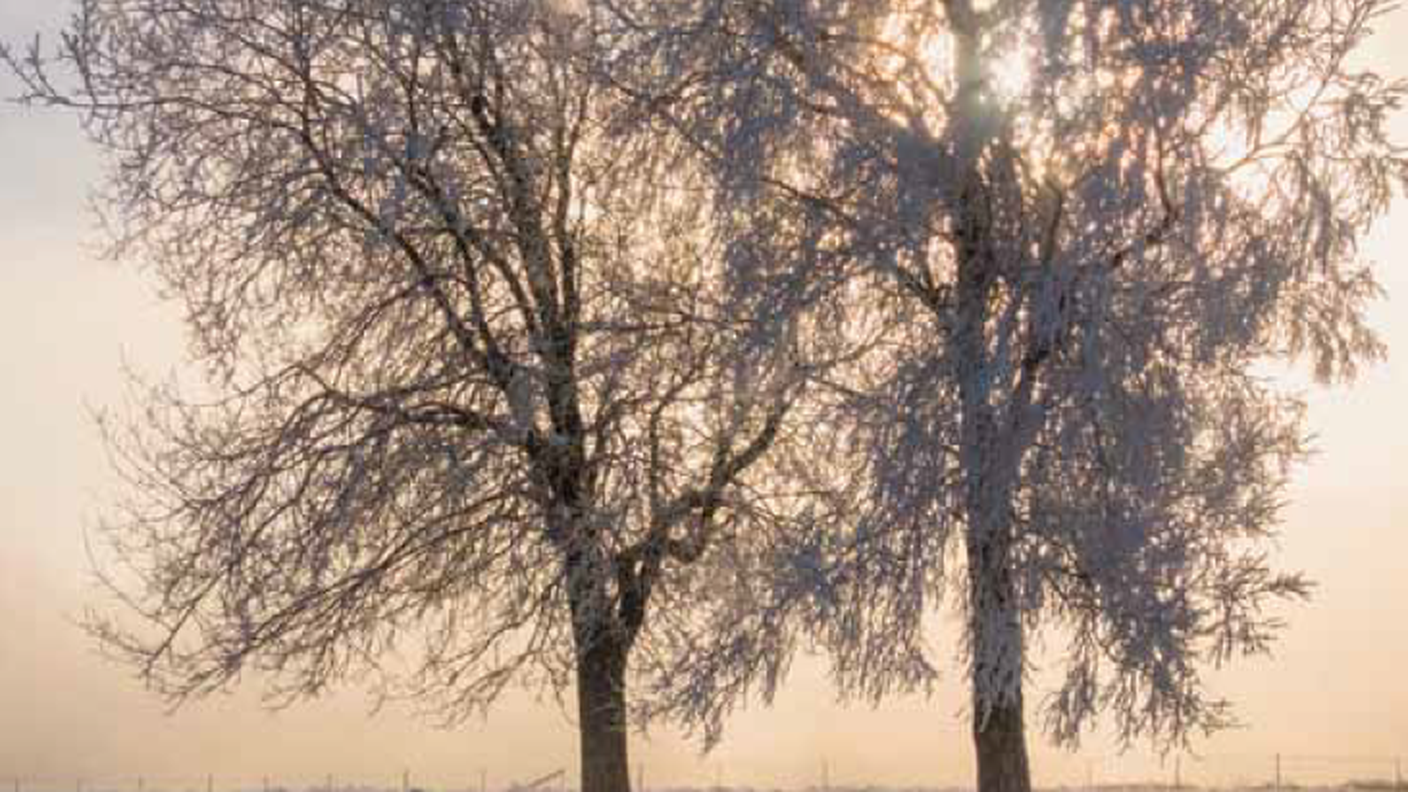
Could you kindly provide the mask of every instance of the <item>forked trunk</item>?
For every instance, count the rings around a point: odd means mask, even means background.
[[[626,649],[621,640],[600,634],[597,639],[578,649],[577,676],[579,716],[581,777],[580,792],[630,792],[625,694]]]

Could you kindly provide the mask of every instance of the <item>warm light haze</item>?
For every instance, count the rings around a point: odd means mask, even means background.
[[[162,376],[187,364],[179,308],[163,302],[153,279],[133,262],[100,259],[99,219],[87,201],[102,177],[102,163],[72,114],[0,104],[0,528],[0,790],[74,791],[160,789],[257,789],[264,779],[296,789],[325,782],[398,788],[406,771],[413,785],[440,789],[500,788],[566,768],[569,787],[576,768],[575,705],[514,691],[483,715],[448,729],[398,703],[373,712],[373,697],[352,684],[320,701],[273,712],[260,706],[258,681],[172,711],[142,687],[130,668],[107,661],[76,624],[87,608],[110,606],[93,580],[89,545],[98,516],[122,494],[92,415],[96,409],[124,405],[126,368]],[[1396,756],[1408,771],[1408,254],[1408,202],[1400,198],[1364,247],[1387,294],[1370,312],[1390,355],[1347,385],[1319,386],[1301,371],[1282,374],[1306,393],[1317,455],[1295,473],[1279,545],[1279,566],[1304,572],[1317,584],[1310,602],[1284,608],[1288,626],[1269,657],[1246,659],[1212,675],[1215,692],[1230,699],[1243,726],[1200,741],[1178,761],[1182,781],[1215,785],[1272,783],[1280,753],[1284,781],[1311,784],[1394,777]],[[838,703],[820,658],[797,663],[786,687],[771,708],[755,702],[733,715],[718,749],[701,755],[701,741],[660,727],[632,737],[631,762],[643,772],[646,788],[730,786],[801,788],[816,786],[970,787],[974,767],[961,669],[955,661],[930,697],[911,696],[872,706]],[[1175,760],[1138,743],[1127,752],[1099,733],[1074,754],[1053,748],[1032,728],[1032,768],[1037,786],[1172,780]],[[0,0],[0,39],[10,44],[55,35],[69,13],[62,0]],[[1360,59],[1389,79],[1408,79],[1408,7],[1384,15]],[[1044,679],[1038,658],[1027,700],[1039,703]],[[1407,110],[1394,119],[1395,138],[1408,146]],[[20,91],[8,72],[0,71],[0,98]],[[1009,82],[1024,78],[1014,67],[999,76]],[[950,631],[931,636],[940,649]]]

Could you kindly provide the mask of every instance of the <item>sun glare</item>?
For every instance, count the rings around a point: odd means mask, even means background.
[[[992,62],[990,82],[992,89],[1000,101],[1007,102],[1019,99],[1029,88],[1032,76],[1030,54],[1022,47]]]
[[[991,53],[986,66],[988,77],[987,84],[990,95],[1002,105],[1021,100],[1030,87],[1033,76],[1032,64],[1033,54],[1031,47],[1022,40],[1012,46],[1006,47],[999,53]],[[931,36],[917,45],[898,32],[892,32],[890,40],[905,48],[914,47],[913,51],[920,51],[930,78],[939,84],[951,84],[955,68],[952,38],[946,31]]]

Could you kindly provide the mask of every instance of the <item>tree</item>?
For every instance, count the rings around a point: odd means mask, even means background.
[[[108,425],[121,466],[134,485],[130,507],[107,527],[118,565],[103,571],[141,622],[98,614],[88,624],[104,646],[138,667],[146,682],[176,702],[229,686],[250,670],[264,673],[276,702],[310,696],[351,675],[376,673],[392,693],[433,697],[451,721],[486,706],[510,683],[577,691],[583,792],[628,791],[627,682],[666,667],[669,654],[702,642],[692,611],[730,593],[719,560],[765,550],[772,535],[820,512],[777,482],[819,430],[798,395],[827,369],[823,344],[806,342],[799,313],[771,317],[772,263],[788,260],[783,235],[723,251],[700,218],[710,199],[652,147],[653,126],[622,127],[612,95],[597,89],[586,68],[606,44],[585,5],[441,0],[82,0],[55,58],[82,78],[78,91],[57,88],[40,48],[3,58],[29,85],[29,102],[75,108],[112,164],[104,204],[115,222],[117,254],[145,260],[185,311],[193,355],[207,374],[204,400],[175,385],[143,387],[137,418]],[[721,264],[746,255],[758,265],[745,280]],[[402,670],[387,652],[423,640]],[[757,335],[793,340],[765,348],[739,340]]]
[[[850,254],[849,270],[870,278],[856,299],[897,317],[874,383],[858,388],[847,431],[869,450],[870,515],[842,536],[800,538],[799,563],[772,576],[787,590],[771,605],[831,646],[843,690],[875,696],[923,683],[933,674],[922,622],[953,586],[961,613],[981,792],[1029,791],[1024,716],[1029,639],[1043,629],[1066,644],[1064,683],[1045,702],[1045,723],[1057,740],[1073,745],[1094,716],[1108,710],[1125,741],[1146,734],[1165,745],[1228,722],[1227,706],[1206,691],[1199,668],[1267,647],[1280,624],[1264,608],[1308,593],[1305,579],[1276,571],[1266,557],[1290,466],[1306,453],[1301,402],[1267,376],[1267,362],[1309,359],[1321,380],[1346,378],[1381,350],[1362,313],[1378,290],[1355,245],[1408,176],[1408,157],[1386,138],[1385,123],[1406,89],[1352,66],[1350,58],[1388,4],[1377,0],[1274,0],[1252,3],[1170,0],[945,0],[938,2],[815,0],[679,0],[612,4],[635,49],[616,63],[622,90],[670,121],[737,199],[829,227],[828,245]]]

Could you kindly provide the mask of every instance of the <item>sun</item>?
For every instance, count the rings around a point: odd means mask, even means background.
[[[1034,76],[1034,49],[1025,36],[1019,36],[1013,41],[989,48],[984,65],[987,77],[986,87],[989,98],[1003,105],[1021,101],[1031,87]],[[946,30],[931,31],[920,41],[907,40],[905,35],[897,31],[892,35],[892,40],[901,47],[913,47],[912,51],[919,52],[929,78],[938,84],[951,84],[955,70],[953,36]]]
[[[988,63],[988,84],[994,99],[1004,104],[1019,101],[1025,96],[1031,87],[1033,78],[1032,59],[1033,55],[1029,47],[1022,43],[997,57],[990,59]]]

